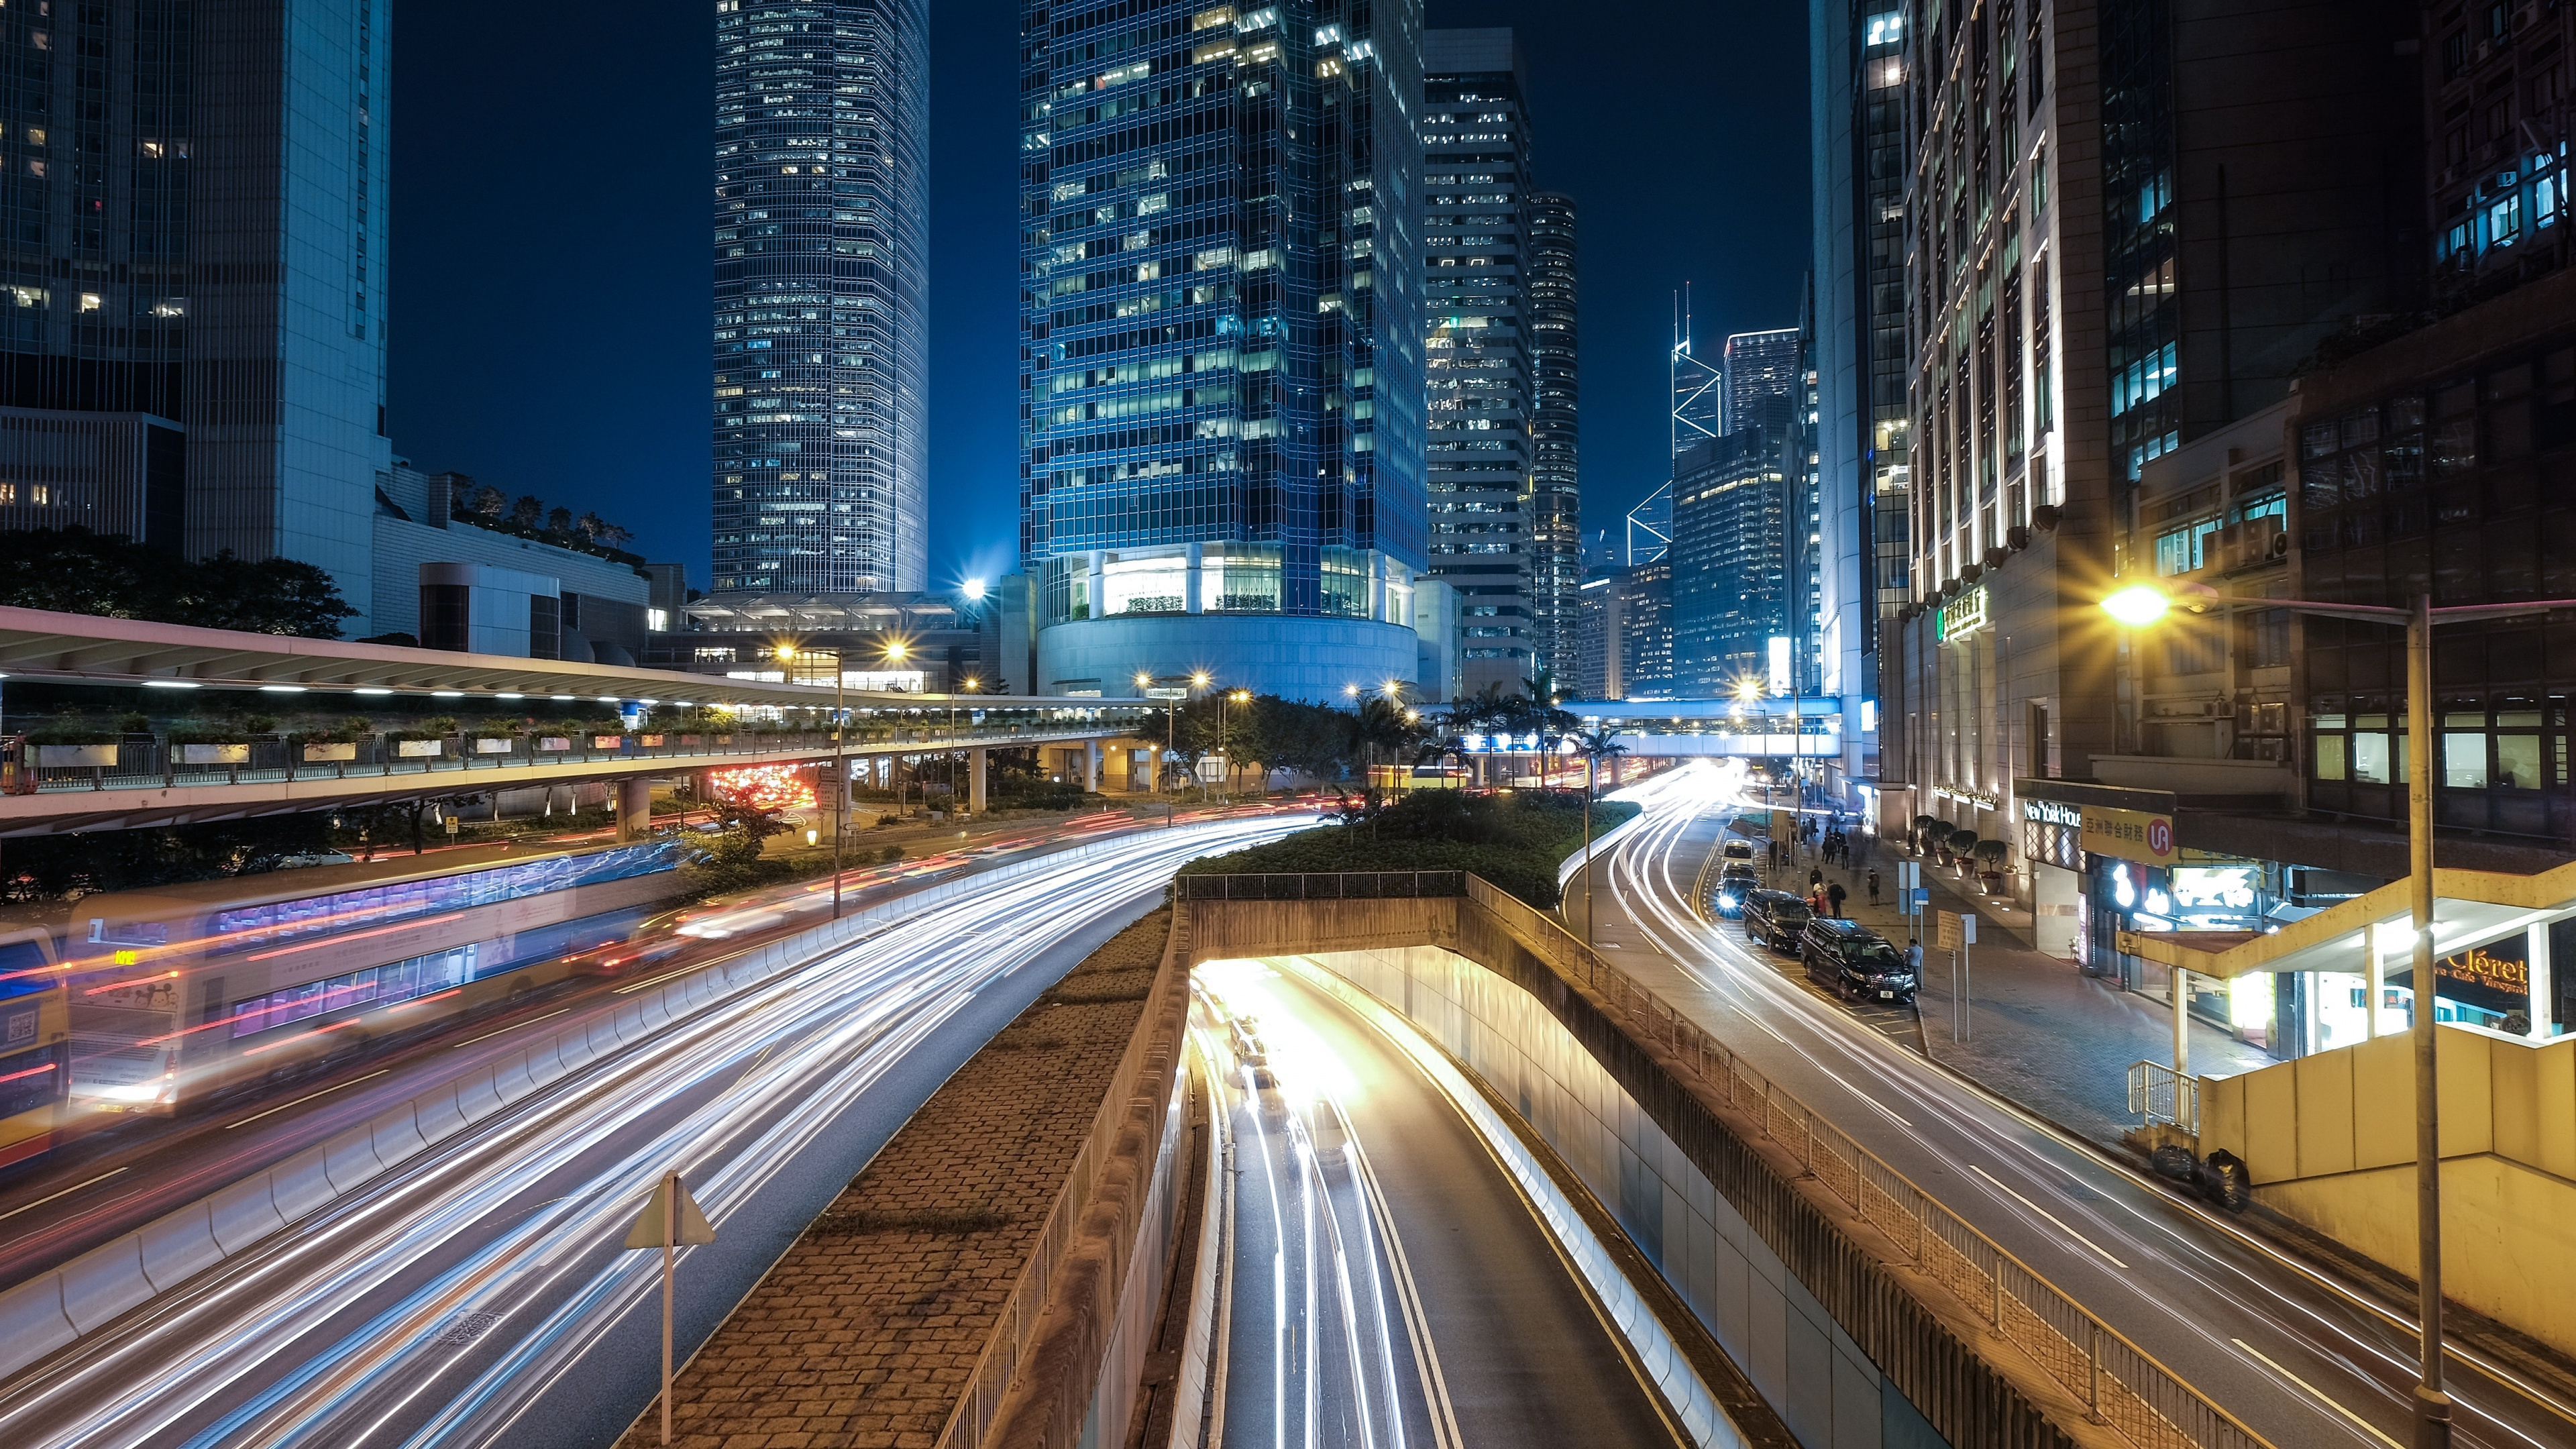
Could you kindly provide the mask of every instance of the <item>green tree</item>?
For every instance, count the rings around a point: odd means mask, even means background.
[[[243,560],[227,551],[198,563],[118,535],[104,535],[77,527],[0,533],[0,603],[55,611],[315,638],[340,638],[341,622],[355,614],[324,570],[292,559]]]

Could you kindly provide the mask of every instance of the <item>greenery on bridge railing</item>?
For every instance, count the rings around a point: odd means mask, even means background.
[[[1551,909],[1559,902],[1558,868],[1563,859],[1583,846],[1584,805],[1580,791],[1526,791],[1486,794],[1435,790],[1410,793],[1388,804],[1374,792],[1346,798],[1339,822],[1240,851],[1195,860],[1182,867],[1180,875],[1432,870],[1468,870],[1537,909]],[[1595,800],[1590,813],[1594,837],[1636,815],[1638,807],[1630,803]]]

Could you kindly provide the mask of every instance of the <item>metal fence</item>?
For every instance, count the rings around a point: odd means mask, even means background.
[[[1188,901],[1229,901],[1444,898],[1468,895],[1466,872],[1454,870],[1374,872],[1221,874],[1182,875],[1175,878],[1176,899]]]
[[[1599,957],[1550,918],[1477,878],[1467,884],[1467,896],[1510,923],[1558,970],[1597,993],[1633,1035],[1659,1042],[1694,1071],[1720,1101],[1754,1122],[1760,1134],[1787,1148],[1828,1192],[1887,1235],[1916,1268],[1941,1284],[1998,1335],[2024,1351],[2103,1423],[2142,1449],[2271,1449],[2265,1440],[1826,1120],[1774,1085],[1676,1009]]]
[[[937,1441],[935,1449],[977,1449],[1007,1394],[1047,1303],[1049,1288],[1073,1241],[1075,1229],[1147,1067],[1154,1011],[1171,971],[1187,972],[1187,913],[1175,912],[1162,964],[1146,1012],[1117,1069],[1091,1129],[1030,1248],[1030,1255],[998,1312],[985,1347]],[[1175,1092],[1186,1078],[1176,1070]]]
[[[2199,1078],[2162,1064],[2144,1060],[2131,1064],[2127,1074],[2128,1110],[2139,1115],[2146,1126],[2170,1123],[2196,1137],[2200,1129]]]
[[[796,752],[830,753],[832,741],[829,731],[738,731],[730,734],[614,731],[551,735],[541,731],[508,736],[480,736],[469,730],[444,734],[372,733],[339,740],[276,734],[193,744],[164,734],[133,733],[102,744],[48,745],[30,739],[15,746],[20,768],[11,787],[16,793],[52,793],[456,772],[468,775],[526,767],[632,759],[706,760]],[[985,746],[1043,743],[1070,737],[1060,727],[1003,725],[963,728],[864,726],[853,729],[846,748],[853,755],[915,750],[931,753]]]

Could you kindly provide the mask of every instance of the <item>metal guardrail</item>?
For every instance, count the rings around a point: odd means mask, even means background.
[[[1175,899],[1188,901],[1229,901],[1438,898],[1469,895],[1466,872],[1453,870],[1373,872],[1220,874],[1181,875],[1174,878]]]
[[[2127,1076],[2128,1111],[2139,1114],[2144,1125],[2171,1124],[2196,1137],[2200,1130],[2200,1079],[2158,1062],[2141,1060],[2130,1065]]]
[[[1550,963],[1600,996],[1637,1034],[1660,1043],[1689,1066],[1723,1103],[1754,1121],[1761,1135],[1785,1147],[1828,1192],[1888,1236],[1917,1269],[1941,1284],[1998,1335],[2027,1353],[2052,1379],[2086,1405],[2089,1415],[2142,1449],[2273,1449],[2263,1438],[1942,1204],[1745,1063],[1721,1042],[1568,934],[1557,922],[1477,878],[1468,881],[1467,897],[1514,924]]]
[[[1121,1060],[1088,1136],[1053,1201],[1025,1263],[998,1312],[984,1348],[936,1442],[935,1449],[976,1449],[982,1442],[1008,1392],[1047,1303],[1049,1288],[1072,1243],[1078,1219],[1089,1200],[1102,1163],[1108,1156],[1142,1077],[1150,1064],[1147,1046],[1154,1022],[1154,1010],[1172,970],[1187,974],[1187,917],[1176,911],[1144,1017]],[[1186,1078],[1176,1073],[1175,1090]]]
[[[552,736],[539,733],[487,738],[468,731],[412,740],[379,733],[342,741],[299,740],[273,735],[217,746],[181,744],[164,735],[128,734],[112,744],[84,747],[113,753],[112,764],[45,764],[39,751],[54,748],[31,742],[18,746],[22,766],[14,772],[9,793],[27,794],[265,783],[443,773],[473,775],[516,768],[638,759],[708,760],[806,750],[830,752],[829,731],[740,731],[726,735],[628,732]],[[1099,733],[1046,725],[1009,725],[949,729],[928,725],[853,731],[846,748],[854,755],[916,750],[925,753],[1071,738]],[[405,754],[404,744],[435,744],[437,754]]]

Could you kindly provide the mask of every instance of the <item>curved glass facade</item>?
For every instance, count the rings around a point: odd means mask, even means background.
[[[925,448],[928,46],[925,0],[852,0],[845,4],[719,0],[714,205],[713,587],[716,591],[917,592],[927,586]]]
[[[1424,555],[1419,149],[1415,134],[1420,37],[1418,4],[1307,3],[1254,7],[1138,3],[1024,8],[1022,94],[1023,560],[1031,576],[1046,578],[1050,623],[1132,613],[1272,612],[1303,617],[1372,618],[1405,596]],[[1187,661],[1136,660],[1149,670]]]

